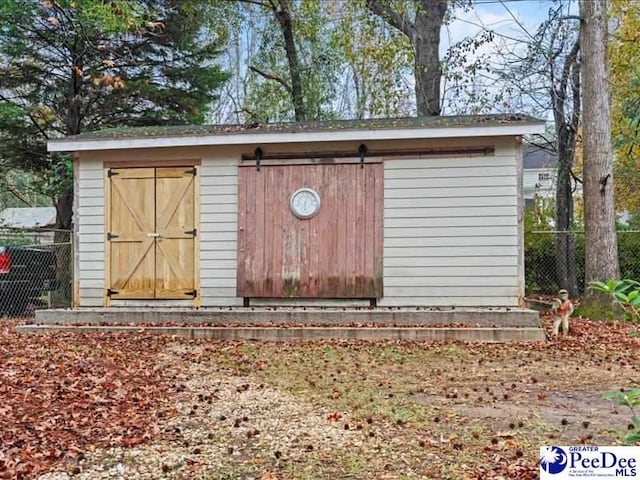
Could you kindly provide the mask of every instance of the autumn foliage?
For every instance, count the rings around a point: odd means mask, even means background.
[[[637,67],[640,60],[640,4],[623,0],[612,0],[610,10],[611,21],[616,26],[610,42],[612,104],[612,127],[616,152],[616,205],[619,210],[638,211],[640,207],[640,197],[637,193],[640,183],[639,165],[640,161],[640,100],[638,94],[638,89],[640,82],[640,74]]]
[[[162,341],[157,338],[140,335],[65,335],[27,336],[16,334],[11,325],[1,324],[0,329],[0,450],[0,479],[31,478],[46,471],[54,464],[66,458],[82,456],[88,446],[135,445],[150,439],[158,433],[154,417],[158,406],[167,395],[168,387],[155,359]]]
[[[317,412],[323,426],[350,434],[351,441],[358,441],[362,448],[358,453],[364,478],[384,478],[377,473],[406,469],[431,472],[427,478],[538,479],[537,448],[546,442],[566,441],[573,445],[616,441],[598,426],[611,415],[601,393],[616,388],[627,388],[636,376],[640,326],[629,322],[604,322],[572,319],[570,337],[546,342],[497,344],[452,344],[397,342],[355,342],[333,341],[264,343],[175,339],[138,333],[104,334],[63,333],[42,335],[16,334],[12,323],[0,323],[0,479],[31,479],[51,470],[86,474],[100,448],[113,446],[146,448],[153,444],[162,444],[184,471],[168,474],[176,465],[162,461],[153,478],[191,478],[189,472],[211,468],[204,453],[243,451],[242,455],[227,454],[223,468],[227,473],[252,468],[262,472],[282,468],[284,460],[270,450],[255,464],[261,442],[270,438],[278,445],[300,430],[297,423],[281,413],[274,420],[274,397],[307,412]],[[344,452],[331,443],[313,445],[303,442],[297,455],[318,471],[341,471]],[[564,419],[573,404],[587,405],[586,411],[598,407],[600,416]],[[332,453],[334,465],[313,464],[320,449]],[[384,454],[374,448],[379,442],[394,446]],[[266,429],[259,423],[266,419],[278,428]],[[276,450],[286,456],[296,453],[290,449]],[[446,476],[452,468],[465,476]],[[614,419],[625,426],[624,413]],[[202,383],[184,387],[197,377]],[[270,478],[292,478],[284,473]]]

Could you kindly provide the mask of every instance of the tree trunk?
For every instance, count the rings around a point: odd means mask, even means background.
[[[584,163],[585,239],[585,282],[601,281],[619,278],[618,252],[615,225],[613,167],[611,139],[610,104],[607,50],[607,0],[580,0],[582,48],[581,52],[583,97]]]
[[[56,200],[57,219],[56,220],[56,230],[54,234],[54,247],[56,267],[56,279],[57,285],[54,295],[54,307],[70,307],[72,302],[73,280],[73,250],[72,245],[73,233],[72,235],[73,226],[72,222],[73,216],[73,186],[69,186]]]
[[[555,251],[555,261],[558,286],[568,290],[571,297],[578,294],[576,259],[576,244],[573,232],[574,220],[574,209],[571,182],[571,171],[574,164],[576,141],[581,112],[581,97],[580,66],[578,59],[580,44],[578,37],[565,59],[561,74],[557,85],[553,73],[553,65],[551,65],[551,96],[554,116],[556,137],[556,153],[558,161],[556,186],[555,211],[555,227],[558,232],[554,237]],[[566,115],[569,108],[570,115]]]
[[[575,238],[572,231],[573,227],[574,213],[571,183],[571,170],[573,162],[573,149],[567,148],[565,136],[559,132],[557,142],[558,168],[556,190],[556,207],[555,216],[556,222],[555,229],[560,232],[555,235],[556,268],[559,287],[567,289],[571,297],[575,297],[578,293],[576,265],[576,247]]]
[[[440,105],[440,85],[442,73],[439,56],[440,31],[448,5],[448,0],[414,0],[415,14],[414,21],[410,20],[405,12],[394,10],[390,0],[366,0],[367,7],[375,14],[384,19],[387,23],[401,32],[410,40],[414,53],[414,67],[415,89],[417,115],[423,116],[439,115],[441,110]]]
[[[57,287],[55,293],[54,306],[69,307],[72,303],[73,279],[73,251],[72,246],[73,232],[73,208],[74,190],[73,179],[66,176],[67,168],[54,168],[54,172],[65,172],[59,174],[61,178],[56,179],[62,190],[55,200],[56,214],[56,230],[54,234],[54,247],[56,266],[56,275]],[[82,80],[78,72],[82,70],[82,62],[79,56],[73,55],[73,66],[69,86],[67,111],[65,117],[65,131],[68,136],[81,133],[81,92]],[[63,157],[55,157],[53,161],[62,162],[68,161]],[[75,47],[79,48],[77,42]]]
[[[277,9],[274,13],[279,24],[284,38],[284,43],[289,69],[291,80],[291,94],[294,107],[295,117],[296,121],[303,121],[307,120],[307,113],[305,108],[301,77],[301,70],[294,38],[292,21],[290,0],[279,0]]]
[[[421,116],[439,115],[441,110],[440,104],[441,98],[440,88],[442,72],[439,56],[440,32],[447,6],[447,0],[421,0],[417,5],[415,27],[412,42],[414,50],[414,65],[415,89],[417,113]]]
[[[73,217],[73,186],[71,185],[57,198],[55,207],[57,215],[56,222],[56,229],[67,230],[71,230],[73,227],[72,221]],[[62,180],[67,183],[66,179]]]

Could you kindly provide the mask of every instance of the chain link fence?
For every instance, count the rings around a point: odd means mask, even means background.
[[[31,317],[36,309],[70,307],[72,299],[73,269],[72,232],[64,230],[44,229],[21,229],[0,227],[0,316],[11,317]]]
[[[525,233],[525,289],[527,295],[548,295],[555,294],[561,287],[569,290],[571,296],[579,295],[585,292],[586,285],[584,279],[585,237],[583,232],[561,231],[532,231]],[[617,234],[620,270],[621,278],[632,279],[640,281],[640,230],[619,230]]]
[[[73,265],[72,231],[45,229],[21,229],[0,227],[0,317],[31,317],[36,309],[49,308],[66,308],[72,305]],[[525,286],[527,295],[553,295],[561,288],[567,288],[573,297],[585,292],[584,273],[584,232],[550,231],[531,231],[525,233]],[[622,230],[617,232],[621,277],[640,281],[640,230]]]

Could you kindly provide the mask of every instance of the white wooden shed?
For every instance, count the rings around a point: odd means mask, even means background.
[[[359,120],[304,123],[126,128],[106,130],[49,141],[49,151],[74,153],[75,188],[74,213],[76,255],[74,301],[76,307],[144,306],[149,307],[236,307],[260,305],[362,305],[422,307],[515,307],[523,304],[524,287],[522,199],[522,135],[544,132],[544,122],[522,114]]]

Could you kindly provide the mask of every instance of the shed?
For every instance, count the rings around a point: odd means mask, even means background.
[[[424,307],[515,307],[522,304],[524,284],[522,213],[522,135],[544,132],[544,122],[521,114],[356,120],[299,123],[118,128],[49,141],[49,151],[74,151],[75,307],[145,306],[150,307],[236,307],[262,305],[362,305]]]

